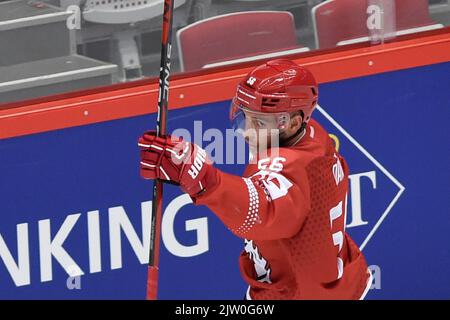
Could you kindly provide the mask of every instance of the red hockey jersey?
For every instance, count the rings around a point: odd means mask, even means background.
[[[305,135],[295,146],[270,150],[267,157],[257,159],[257,163],[248,165],[243,177],[218,172],[218,183],[215,188],[193,200],[198,205],[205,205],[213,211],[235,235],[245,239],[245,247],[240,257],[240,267],[243,278],[250,286],[249,294],[252,299],[360,299],[368,285],[369,275],[364,257],[350,237],[345,232],[345,227],[348,186],[348,168],[344,159],[339,155],[327,133],[317,122],[311,120],[307,126]]]

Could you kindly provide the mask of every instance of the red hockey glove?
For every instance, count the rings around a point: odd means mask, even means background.
[[[184,141],[180,138],[171,136],[157,137],[155,131],[150,131],[145,133],[139,140],[138,144],[141,150],[141,157],[140,168],[141,176],[146,179],[159,179],[174,183],[179,184],[184,191],[193,197],[213,188],[217,182],[217,169],[213,167],[212,161],[208,158],[206,152],[196,145],[189,142]]]

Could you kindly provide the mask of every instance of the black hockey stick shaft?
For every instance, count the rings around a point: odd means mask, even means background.
[[[169,91],[169,83],[171,59],[173,14],[174,6],[174,0],[164,0],[164,7],[162,37],[161,59],[160,70],[159,91],[157,121],[157,135],[162,136],[166,134]],[[147,285],[147,300],[156,300],[158,288],[158,277],[159,255],[161,226],[163,191],[163,183],[159,180],[155,180],[153,190],[152,213],[151,223],[150,246]]]

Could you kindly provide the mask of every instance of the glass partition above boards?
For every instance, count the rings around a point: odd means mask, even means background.
[[[0,109],[8,107],[8,103],[105,86],[158,76],[160,60],[163,0],[20,0],[0,1]],[[318,50],[349,46],[356,43],[375,45],[397,40],[401,36],[445,28],[450,24],[450,0],[216,0],[175,0],[173,27],[172,72],[177,73],[206,70],[211,68],[276,57],[281,57]]]

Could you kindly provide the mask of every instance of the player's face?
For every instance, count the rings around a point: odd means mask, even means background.
[[[244,107],[234,99],[231,106],[230,114],[230,118],[233,124],[234,129],[243,136],[253,152],[256,151],[262,151],[268,148],[278,146],[280,130],[284,130],[287,123],[289,123],[289,115],[286,113],[266,113],[254,111]]]
[[[262,151],[273,146],[278,146],[279,132],[279,119],[278,115],[270,114],[266,114],[244,110],[240,110],[234,115],[233,122],[235,130],[243,136],[254,154],[258,151]]]
[[[243,134],[247,142],[250,146],[262,148],[266,147],[270,147],[273,141],[271,140],[277,139],[279,132],[278,125],[278,121],[275,115],[262,115],[244,111],[245,123]]]

